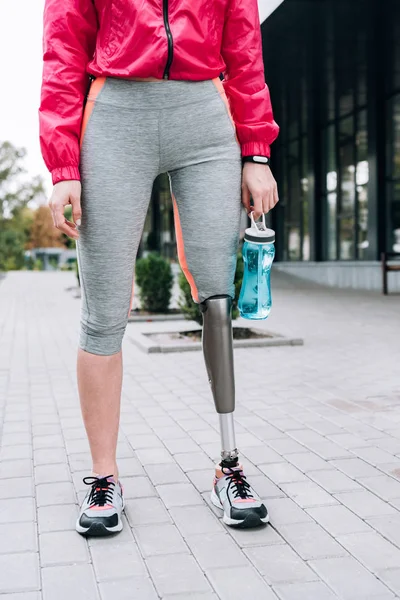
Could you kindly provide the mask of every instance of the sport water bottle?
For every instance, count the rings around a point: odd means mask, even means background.
[[[242,251],[244,263],[244,274],[238,304],[239,311],[241,316],[247,319],[257,320],[266,319],[269,315],[271,310],[272,302],[270,282],[270,273],[275,253],[275,232],[271,229],[267,228],[265,222],[265,216],[262,214],[262,223],[255,223],[253,213],[251,213],[251,227],[247,228],[245,232],[243,248]]]

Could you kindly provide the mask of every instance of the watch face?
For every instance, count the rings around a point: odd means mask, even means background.
[[[260,156],[254,156],[253,159],[254,161],[262,163],[268,163],[269,161],[270,160],[266,157]]]

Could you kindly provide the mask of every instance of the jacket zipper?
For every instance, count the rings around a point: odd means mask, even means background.
[[[169,76],[169,71],[173,58],[173,39],[169,24],[168,15],[168,0],[163,0],[163,12],[164,24],[167,36],[168,42],[168,57],[166,66],[164,71],[163,78],[168,80]]]

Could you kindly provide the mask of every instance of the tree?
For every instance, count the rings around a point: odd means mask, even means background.
[[[17,148],[9,142],[2,142],[0,145],[0,220],[11,218],[17,209],[27,205],[31,201],[44,194],[43,182],[40,176],[35,177],[26,181],[26,170],[23,164],[26,153],[25,149],[21,148]]]
[[[54,227],[54,225],[50,210],[47,206],[41,206],[33,213],[33,220],[30,233],[30,240],[28,244],[30,248],[41,248],[64,247],[64,245],[60,231]]]
[[[14,147],[10,142],[0,142],[0,270],[19,269],[23,267],[25,249],[29,238],[33,212],[27,205],[30,201],[38,198],[44,194],[43,183],[39,176],[28,180],[23,163],[26,153],[24,149]]]

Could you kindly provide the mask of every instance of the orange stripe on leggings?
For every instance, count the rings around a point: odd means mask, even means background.
[[[213,79],[212,80],[218,91],[226,107],[229,116],[233,125],[235,132],[236,141],[237,141],[239,145],[240,143],[237,136],[236,129],[236,125],[232,116],[230,108],[229,101],[226,95],[224,87],[219,77]]]
[[[177,239],[177,245],[178,257],[180,265],[183,271],[190,286],[191,290],[192,297],[194,301],[199,302],[198,291],[196,286],[192,275],[189,270],[186,259],[184,248],[184,244],[181,225],[180,220],[177,203],[174,195],[171,193],[173,204],[174,216],[176,237]]]
[[[106,81],[106,77],[99,77],[94,80],[91,85],[90,88],[86,103],[82,122],[80,140],[80,144],[82,147],[83,139],[85,134],[86,128],[93,110],[95,102],[98,96]]]
[[[134,280],[133,278],[132,285],[131,297],[130,301],[128,315],[128,319],[129,317],[133,307],[134,293]]]

